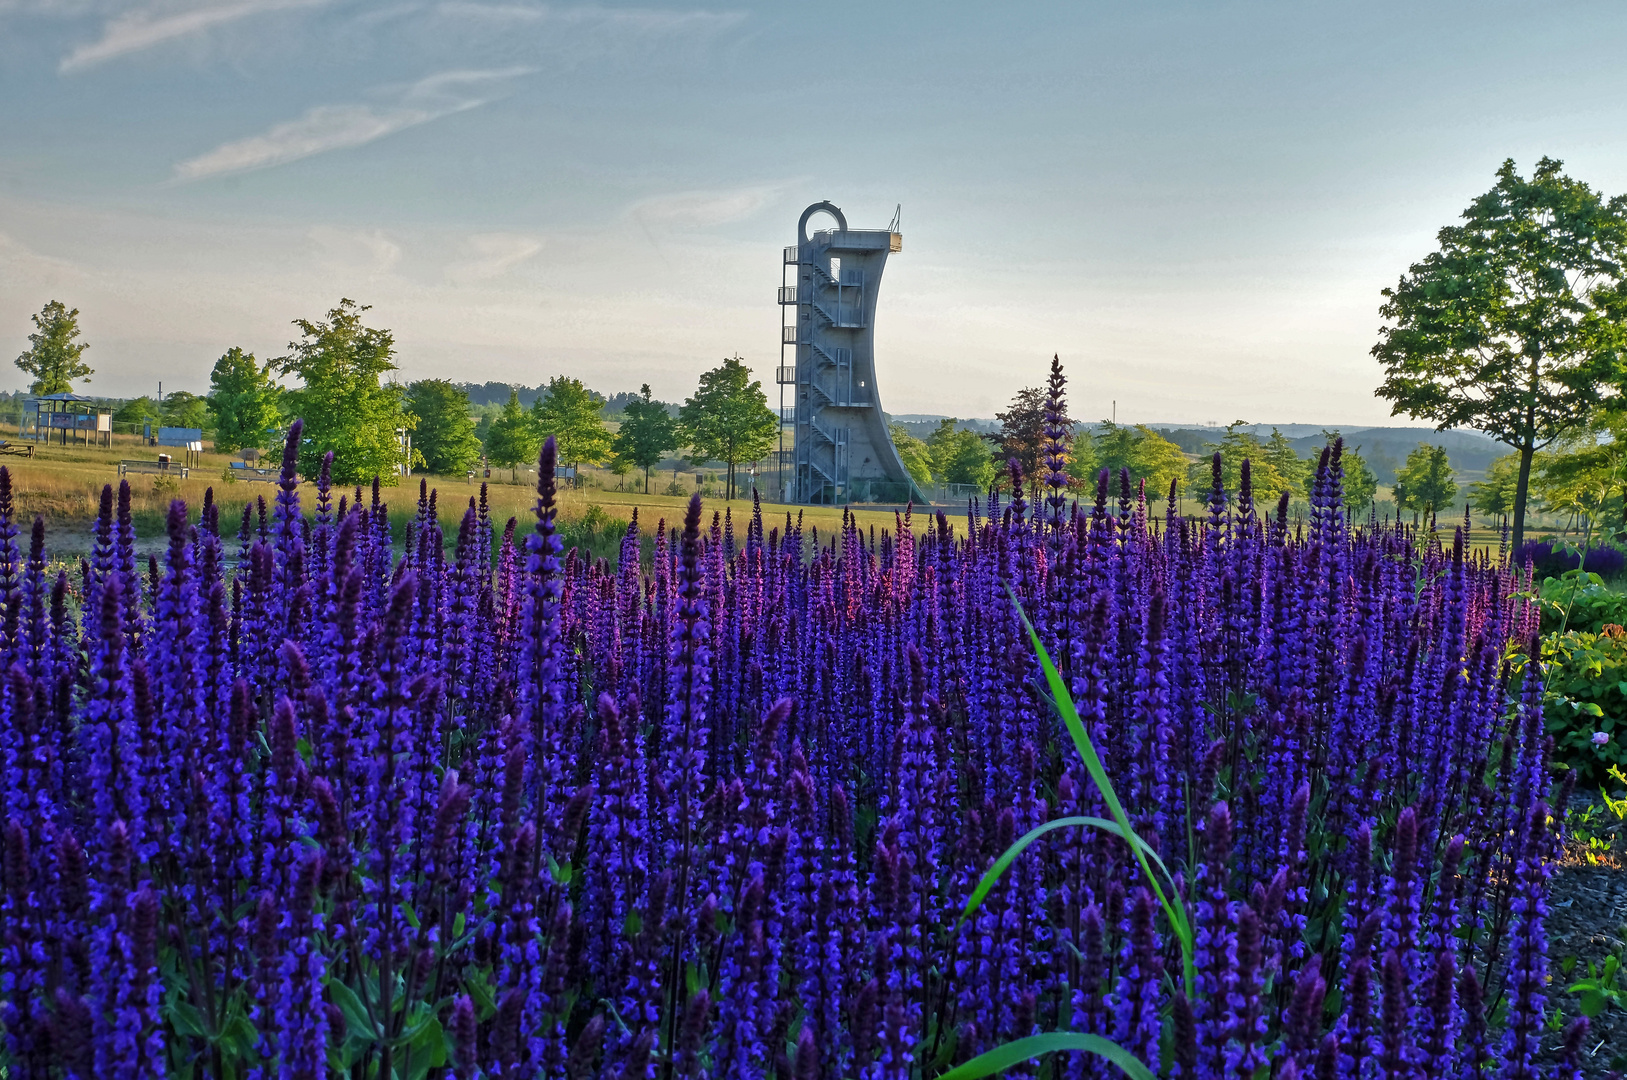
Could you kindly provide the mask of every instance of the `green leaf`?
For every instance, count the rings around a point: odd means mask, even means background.
[[[177,1034],[186,1037],[207,1038],[206,1021],[202,1014],[196,1007],[185,1001],[175,1001],[167,1010],[169,1021]]]
[[[1154,860],[1167,877],[1168,871],[1157,854],[1140,838],[1132,832],[1127,837],[1116,822],[1089,816],[1071,816],[1049,821],[1036,827],[1017,840],[1001,855],[984,875],[970,897],[957,923],[963,923],[983,902],[1005,872],[1023,850],[1049,832],[1066,827],[1078,827],[1095,828],[1112,835],[1124,838],[1134,846],[1138,845],[1143,852]]]
[[[495,998],[488,969],[480,969],[466,983],[466,989],[479,1011],[479,1018],[483,1021],[489,1019],[496,1011]]]
[[[430,1070],[439,1068],[446,1063],[446,1043],[439,1019],[432,1017],[420,1026],[407,1046],[407,1051],[410,1055],[410,1067],[406,1075],[406,1080],[424,1080]]]
[[[1053,702],[1063,719],[1080,757],[1124,837],[1136,837],[1134,831],[1078,715],[1070,694],[1036,631],[1023,610],[1015,593],[1007,584],[1007,591],[1028,634],[1033,648],[1043,668]],[[1194,943],[1192,928],[1178,893],[1173,893],[1174,903],[1168,898],[1152,872],[1140,847],[1132,843],[1131,847],[1145,879],[1155,895],[1181,945],[1183,958],[1183,985],[1189,998],[1195,994]]]
[[[461,937],[465,930],[467,918],[465,913],[460,911],[455,918],[452,927],[452,938],[455,940]]]
[[[1133,1080],[1155,1080],[1154,1074],[1129,1051],[1102,1037],[1078,1032],[1054,1032],[1018,1039],[980,1055],[942,1075],[938,1080],[975,1080],[1001,1074],[1027,1061],[1050,1053],[1076,1051],[1091,1053],[1107,1059]]]
[[[239,1057],[247,1057],[252,1054],[258,1041],[258,1034],[252,1022],[245,1016],[239,1013],[231,1018],[224,1027],[217,1041],[222,1048]]]
[[[327,984],[329,995],[346,1020],[348,1033],[352,1036],[371,1042],[377,1040],[377,1031],[372,1020],[358,995],[343,981],[331,978]]]

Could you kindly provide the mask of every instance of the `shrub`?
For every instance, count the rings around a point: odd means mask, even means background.
[[[1590,787],[1603,783],[1611,766],[1627,766],[1627,634],[1620,625],[1606,625],[1600,633],[1574,631],[1545,635],[1542,641],[1545,682],[1544,708],[1547,730],[1555,738],[1555,759],[1578,772],[1579,782]]]
[[[1538,584],[1537,596],[1541,614],[1541,628],[1544,633],[1556,633],[1567,629],[1597,634],[1608,624],[1627,624],[1627,595],[1608,587],[1597,574],[1572,570],[1559,577],[1545,579]]]

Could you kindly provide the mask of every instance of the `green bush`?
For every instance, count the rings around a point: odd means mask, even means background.
[[[1613,625],[1600,634],[1575,630],[1546,635],[1541,643],[1546,679],[1544,706],[1546,729],[1555,738],[1554,759],[1577,771],[1579,782],[1590,786],[1603,783],[1611,766],[1627,766],[1627,631]],[[1601,745],[1593,740],[1600,732],[1607,738]]]
[[[1627,596],[1608,587],[1599,575],[1572,569],[1559,576],[1542,581],[1538,588],[1537,597],[1541,612],[1541,629],[1544,634],[1559,633],[1562,629],[1597,634],[1610,624],[1627,625]]]

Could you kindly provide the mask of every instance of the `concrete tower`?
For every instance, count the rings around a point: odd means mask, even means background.
[[[808,206],[798,222],[798,244],[785,248],[779,302],[782,307],[782,356],[776,379],[780,385],[782,423],[793,427],[789,448],[782,427],[781,498],[794,503],[926,502],[902,462],[888,431],[877,386],[874,358],[873,327],[879,284],[888,254],[901,251],[901,235],[895,227],[884,230],[850,230],[840,209],[827,201]],[[836,228],[808,235],[808,219],[821,211],[835,220]]]

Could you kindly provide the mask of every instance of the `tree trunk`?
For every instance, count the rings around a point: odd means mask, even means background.
[[[1517,554],[1523,542],[1525,518],[1532,460],[1534,453],[1534,449],[1529,440],[1519,448],[1520,460],[1514,505],[1513,551]]]
[[[1525,518],[1531,465],[1535,447],[1535,406],[1540,389],[1540,373],[1541,351],[1540,345],[1528,342],[1525,347],[1530,359],[1528,394],[1524,429],[1519,447],[1520,465],[1515,495],[1513,549],[1516,554],[1523,542]]]

